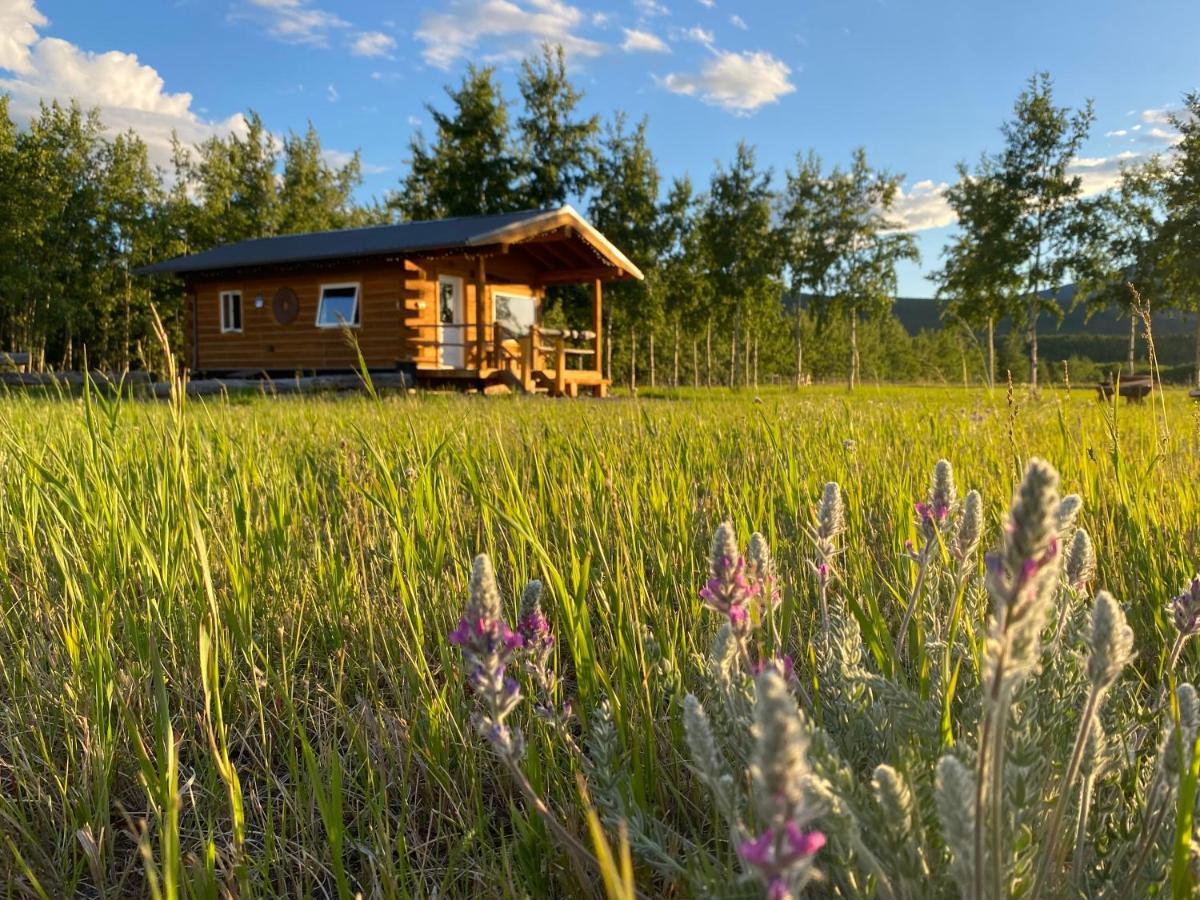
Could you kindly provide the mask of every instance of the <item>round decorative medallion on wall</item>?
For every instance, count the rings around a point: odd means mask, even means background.
[[[280,324],[284,325],[289,324],[297,317],[299,310],[299,301],[294,291],[287,287],[282,287],[275,293],[272,306],[275,319]]]

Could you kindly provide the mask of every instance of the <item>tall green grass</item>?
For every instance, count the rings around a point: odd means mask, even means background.
[[[473,554],[487,550],[511,591],[535,576],[547,584],[546,609],[559,637],[558,661],[583,724],[602,699],[610,701],[637,803],[688,833],[722,837],[701,795],[691,792],[678,715],[684,681],[701,666],[717,625],[698,601],[710,533],[722,518],[767,535],[784,578],[783,641],[803,652],[815,630],[816,598],[805,568],[809,514],[825,480],[840,481],[849,507],[844,579],[870,655],[883,673],[896,670],[893,635],[911,589],[912,567],[898,551],[916,533],[912,510],[938,457],[951,459],[960,485],[981,489],[988,507],[988,545],[1026,458],[1049,459],[1086,503],[1082,520],[1100,551],[1097,583],[1129,606],[1142,671],[1156,681],[1171,637],[1162,606],[1200,566],[1200,419],[1182,393],[1168,393],[1161,408],[1099,405],[1089,393],[1045,393],[1039,401],[951,389],[864,389],[853,395],[818,387],[801,392],[675,394],[600,402],[452,396],[264,399],[157,405],[87,396],[80,400],[11,396],[0,403],[0,878],[16,895],[210,897],[222,895],[465,896],[572,894],[580,883],[544,826],[477,741],[447,635],[457,622]],[[532,719],[524,721],[530,781],[586,840],[575,757]],[[643,633],[652,635],[665,659],[648,666]]]

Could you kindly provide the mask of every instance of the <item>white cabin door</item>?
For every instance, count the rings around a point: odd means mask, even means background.
[[[467,329],[465,319],[464,281],[462,277],[443,275],[439,277],[438,336],[440,351],[440,365],[444,368],[465,368]]]

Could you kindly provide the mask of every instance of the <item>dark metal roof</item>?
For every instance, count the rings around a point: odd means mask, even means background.
[[[525,223],[558,210],[527,210],[502,214],[453,218],[322,232],[297,234],[243,241],[141,267],[135,271],[138,275],[197,272],[346,258],[383,256],[394,254],[471,246],[505,228]]]

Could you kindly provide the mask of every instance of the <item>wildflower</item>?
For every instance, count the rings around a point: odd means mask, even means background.
[[[756,679],[755,720],[754,728],[755,742],[750,771],[757,811],[765,829],[755,837],[750,837],[739,846],[739,854],[746,865],[767,887],[768,897],[784,900],[793,897],[813,874],[812,857],[826,842],[822,832],[805,828],[814,815],[807,805],[803,786],[808,772],[807,741],[795,701],[788,691],[784,680],[773,667],[766,667]]]
[[[449,636],[449,641],[460,648],[463,655],[468,681],[481,708],[472,719],[478,731],[500,755],[515,759],[521,755],[523,743],[519,730],[510,728],[503,723],[518,704],[521,696],[517,682],[507,674],[507,668],[523,641],[520,635],[512,631],[504,620],[499,592],[490,560],[481,553],[474,561],[468,601],[463,615],[457,627]]]
[[[1167,610],[1177,631],[1176,637],[1170,650],[1168,667],[1173,668],[1178,660],[1185,643],[1193,636],[1200,632],[1200,576],[1196,576],[1185,590],[1173,598],[1168,605]]]
[[[952,553],[961,562],[965,562],[972,557],[978,546],[983,530],[983,516],[981,496],[977,490],[971,490],[966,496],[959,521],[958,528],[952,543]]]
[[[714,533],[710,563],[710,578],[700,593],[700,597],[711,608],[728,618],[736,636],[745,636],[750,630],[748,604],[758,594],[760,586],[748,576],[746,560],[740,555],[731,523],[722,522]]]
[[[774,609],[780,602],[781,594],[778,588],[774,565],[766,539],[756,531],[751,537],[747,549],[747,570],[766,613]]]
[[[1107,591],[1100,591],[1096,596],[1087,640],[1090,651],[1087,666],[1088,677],[1095,689],[1103,691],[1108,689],[1122,670],[1132,660],[1134,635],[1119,604]]]
[[[1082,527],[1074,532],[1066,552],[1064,565],[1067,584],[1077,592],[1083,591],[1094,576],[1096,566],[1094,548],[1089,535]]]
[[[788,682],[794,678],[794,658],[789,654],[778,654],[765,660],[760,660],[753,665],[752,672],[756,676],[769,669],[774,671]]]
[[[974,848],[970,837],[974,831],[976,818],[975,785],[973,774],[957,757],[947,754],[939,760],[936,771],[935,802],[944,840],[952,855],[952,865],[960,884],[965,885],[970,881],[968,874],[974,869]]]
[[[1189,637],[1200,632],[1200,576],[1196,576],[1185,590],[1173,598],[1168,606],[1168,611],[1171,615],[1173,623],[1179,634],[1185,637]]]
[[[940,459],[935,466],[927,501],[915,503],[915,509],[920,521],[921,529],[927,541],[932,541],[938,533],[944,530],[948,523],[950,515],[957,504],[956,491],[951,465],[946,459]]]
[[[830,629],[827,592],[833,575],[832,563],[838,551],[837,538],[845,529],[843,503],[839,485],[835,482],[830,482],[825,485],[811,531],[815,554],[809,565],[817,578],[822,628],[822,633],[828,637]]]
[[[1057,489],[1058,475],[1051,465],[1034,458],[1029,464],[1024,477],[1016,492],[1000,550],[987,556],[987,586],[995,604],[993,638],[1007,643],[1011,652],[1005,654],[1011,667],[1010,674],[1018,676],[1036,662],[1033,651],[1039,637],[1045,615],[1053,596],[1059,558],[1059,542],[1055,512],[1058,505]]]

